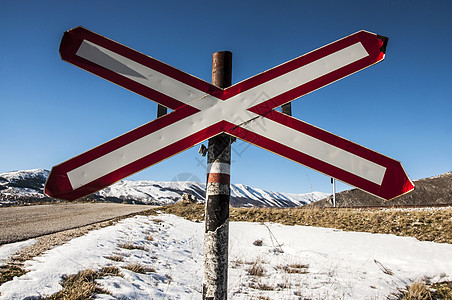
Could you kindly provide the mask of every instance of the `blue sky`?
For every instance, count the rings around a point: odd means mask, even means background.
[[[211,53],[224,50],[233,51],[233,84],[362,29],[390,37],[385,60],[380,63],[294,101],[291,108],[295,117],[400,161],[413,180],[452,171],[452,98],[450,69],[452,65],[450,30],[452,26],[452,1],[444,1],[170,1],[18,1],[0,0],[0,89],[1,113],[0,172],[37,168],[47,169],[149,121],[155,118],[157,104],[63,61],[59,57],[58,48],[63,32],[80,25],[207,81],[211,78]],[[330,178],[274,154],[239,141],[233,145],[231,181],[280,192],[303,193],[313,191],[331,192]],[[191,179],[205,180],[205,159],[198,154],[199,145],[134,175],[132,179],[158,180]],[[338,190],[349,189],[347,185],[339,183]]]

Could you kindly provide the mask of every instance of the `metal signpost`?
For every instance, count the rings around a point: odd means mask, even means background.
[[[233,137],[225,133],[222,133],[208,140],[207,164],[208,168],[207,173],[205,215],[204,258],[203,299],[226,299],[227,291],[228,265],[229,216],[230,186],[231,145],[233,141]],[[220,88],[226,88],[231,85],[232,75],[232,53],[228,51],[214,52],[212,64],[212,84]]]
[[[204,141],[209,139],[208,163],[209,171],[206,198],[206,238],[228,219],[228,212],[220,216],[209,215],[209,205],[228,207],[230,160],[230,135],[287,158],[384,199],[389,200],[415,189],[400,163],[390,158],[290,116],[290,101],[384,60],[387,38],[365,31],[360,31],[231,86],[230,79],[230,52],[220,52],[219,57],[229,56],[229,62],[214,59],[213,78],[212,84],[195,77],[127,47],[81,27],[77,27],[65,33],[61,42],[60,51],[62,59],[156,102],[161,106],[158,118],[99,146],[53,167],[45,185],[45,193],[52,197],[68,200],[74,200],[100,190],[120,180]],[[225,295],[211,298],[209,289],[205,286],[208,299],[222,299]],[[283,113],[274,109],[283,105]],[[165,107],[174,111],[166,115]],[[217,71],[215,67],[216,62],[222,71]],[[217,279],[225,285],[226,279]],[[223,78],[216,81],[217,75]]]

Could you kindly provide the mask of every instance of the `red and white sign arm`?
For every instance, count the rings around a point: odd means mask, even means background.
[[[45,193],[52,197],[67,200],[74,200],[98,191],[118,181],[170,157],[222,132],[224,127],[221,121],[206,128],[202,126],[191,126],[192,119],[185,117],[193,112],[192,108],[178,110],[155,120],[62,163],[53,167],[45,184]]]
[[[414,185],[405,172],[400,162],[316,127],[276,111],[272,111],[261,118],[257,118],[241,127],[232,127],[228,132],[233,135],[248,142],[275,153],[327,175],[349,184],[386,200],[394,198],[414,190]]]
[[[174,110],[174,112],[142,126],[58,165],[53,167],[45,186],[45,193],[53,197],[68,200],[73,200],[90,194],[106,187],[113,183],[176,154],[220,132],[219,126],[212,126],[210,130],[197,126],[191,126],[192,119],[186,118],[200,111],[186,104],[203,98],[210,93],[222,93],[221,89],[179,70],[81,27],[77,27],[65,33],[61,42],[60,51],[62,59]]]
[[[66,61],[129,90],[169,108],[174,110],[207,94],[221,93],[222,90],[198,78],[116,42],[82,27],[77,27],[64,33],[59,49],[62,60]]]
[[[369,67],[384,60],[388,38],[366,31],[362,30],[303,55],[238,83],[224,90],[224,95],[221,99],[227,99],[241,94],[248,97],[257,97],[263,94],[269,101],[248,109],[253,112],[263,114],[284,104]]]

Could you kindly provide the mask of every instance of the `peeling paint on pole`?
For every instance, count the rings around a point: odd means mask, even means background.
[[[229,225],[229,220],[227,219],[223,224],[214,231],[206,231],[204,239],[204,270],[203,293],[203,299],[226,299],[227,293],[227,279],[228,275],[227,271],[228,261],[228,247]]]

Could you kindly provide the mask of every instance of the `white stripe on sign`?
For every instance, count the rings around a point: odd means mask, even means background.
[[[143,85],[184,103],[189,103],[206,95],[204,92],[192,87],[143,65],[89,41],[84,40],[76,53],[77,56],[81,57],[109,70],[114,72]]]
[[[207,173],[218,173],[230,175],[230,164],[226,163],[216,162],[212,163],[207,164]]]
[[[354,44],[298,68],[268,81],[249,90],[239,94],[237,97],[244,98],[256,98],[260,95],[264,94],[267,99],[258,101],[261,103],[276,96],[305,84],[357,61],[368,56],[368,53],[360,42]]]
[[[382,183],[386,171],[385,167],[349,152],[315,138],[269,119],[259,118],[247,124],[245,127],[253,132],[265,137],[317,159],[334,166],[379,185]]]

